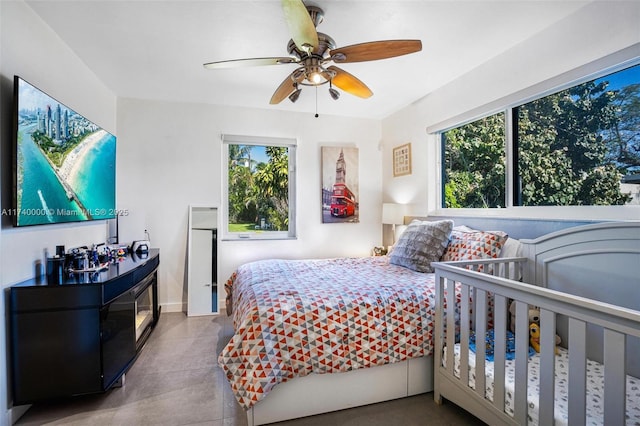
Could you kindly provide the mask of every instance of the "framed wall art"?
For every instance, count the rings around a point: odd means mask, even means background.
[[[322,150],[322,213],[323,223],[359,223],[359,204],[358,147],[342,147],[324,146]]]
[[[412,173],[411,160],[411,145],[412,144],[409,143],[393,148],[393,175],[394,177],[406,175],[410,175]]]

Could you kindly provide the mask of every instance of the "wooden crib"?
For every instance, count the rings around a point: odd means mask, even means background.
[[[640,222],[618,222],[581,226],[557,232],[532,240],[521,240],[523,257],[442,263],[436,264],[436,298],[434,397],[438,404],[445,397],[489,424],[604,424],[609,425],[640,424],[640,329]],[[531,355],[528,311],[529,305],[540,307],[540,354]],[[508,306],[515,303],[515,350],[510,352],[506,335],[512,324]],[[488,330],[493,333],[493,350],[483,350]],[[556,355],[556,333],[561,337],[561,347]],[[471,350],[470,337],[474,337],[478,350]]]

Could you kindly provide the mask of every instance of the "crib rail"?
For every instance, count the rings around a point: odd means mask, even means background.
[[[567,344],[569,360],[569,385],[568,424],[586,424],[586,373],[588,336],[587,327],[591,325],[602,327],[604,336],[604,424],[625,424],[626,381],[625,360],[627,336],[640,337],[640,312],[508,279],[520,277],[527,258],[502,258],[488,260],[435,263],[436,284],[435,359],[435,400],[439,403],[443,397],[451,400],[490,424],[527,424],[527,404],[529,332],[528,305],[540,306],[540,341],[539,424],[554,424],[555,344],[556,319],[560,316],[567,316],[569,324],[569,336]],[[480,343],[490,327],[495,332],[494,351],[493,399],[489,399],[485,394],[485,373],[487,362],[485,350],[477,350],[475,354],[475,390],[469,384],[469,336],[474,331]],[[515,388],[513,398],[513,417],[505,412],[505,370],[506,334],[509,324],[509,302],[515,300]],[[454,373],[454,345],[459,342],[460,363],[459,376]]]

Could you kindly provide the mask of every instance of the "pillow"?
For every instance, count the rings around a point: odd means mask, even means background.
[[[501,258],[516,257],[520,256],[521,244],[519,240],[515,239],[509,237],[503,246],[499,256]],[[520,281],[522,277],[520,268],[516,267],[505,270],[505,265],[500,264],[499,269],[499,276],[514,280]]]
[[[389,263],[402,266],[420,272],[433,272],[432,262],[438,262],[447,246],[453,226],[453,221],[449,220],[435,221],[434,222],[414,220],[407,227],[394,246],[390,256]]]
[[[505,242],[501,251],[499,257],[503,258],[510,257],[515,257],[519,256],[521,245],[520,241],[512,238],[508,238],[506,242]]]
[[[441,261],[448,261],[473,260],[479,259],[496,258],[499,256],[503,246],[509,237],[505,232],[499,231],[482,231],[472,230],[456,229],[452,230],[450,242],[444,252]]]

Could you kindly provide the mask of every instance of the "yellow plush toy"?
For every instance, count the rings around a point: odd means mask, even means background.
[[[528,320],[530,324],[534,323],[539,325],[540,321],[540,309],[534,306],[528,306]],[[515,334],[515,301],[512,301],[509,306],[510,320],[509,322],[510,326],[510,330]],[[555,339],[555,344],[558,345],[562,342],[560,336],[556,334]]]
[[[533,348],[538,354],[540,351],[540,329],[537,323],[531,323],[529,327],[530,335],[530,344]]]
[[[535,323],[531,323],[529,327],[530,340],[530,344],[533,348],[538,354],[540,351],[540,326]],[[556,346],[555,351],[556,356],[559,352]],[[558,336],[556,336],[557,341]]]

